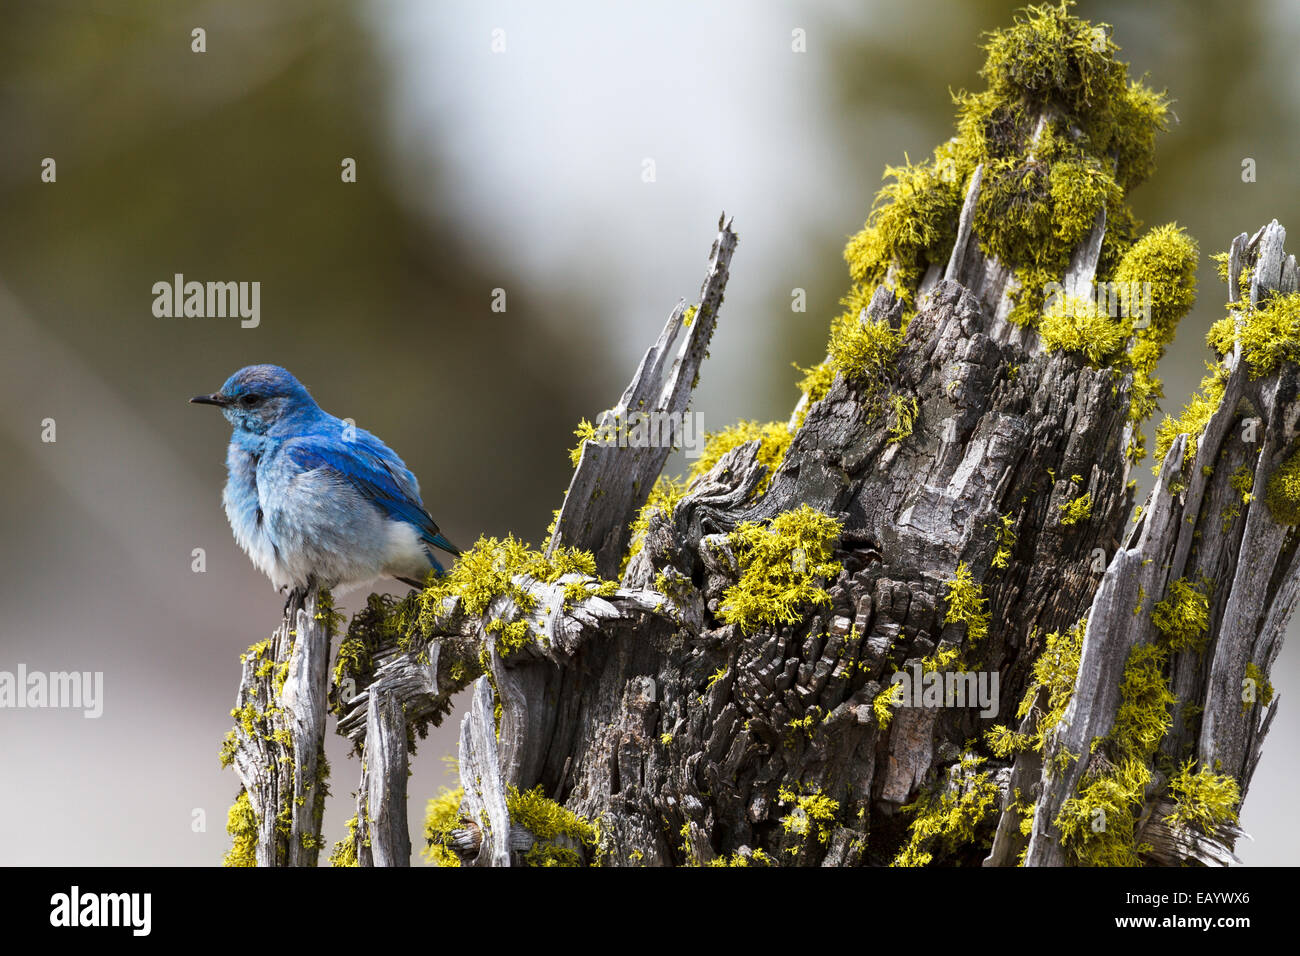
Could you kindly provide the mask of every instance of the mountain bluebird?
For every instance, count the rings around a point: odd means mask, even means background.
[[[357,587],[387,575],[420,588],[429,570],[444,572],[432,549],[459,554],[423,507],[417,481],[397,455],[373,435],[324,411],[288,370],[272,365],[255,365],[236,371],[215,394],[195,396],[190,403],[217,405],[234,428],[227,454],[228,477],[222,500],[236,541],[279,590],[304,590],[315,584],[325,587]]]

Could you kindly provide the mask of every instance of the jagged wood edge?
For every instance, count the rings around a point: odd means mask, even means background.
[[[645,502],[672,449],[669,445],[651,442],[649,447],[635,447],[613,440],[589,440],[585,443],[548,546],[548,555],[562,545],[592,551],[600,577],[615,578],[630,540],[629,519]],[[729,267],[738,239],[724,213],[718,224],[719,232],[711,249],[707,274],[701,288],[700,303],[665,379],[664,371],[668,356],[685,323],[685,302],[678,302],[656,342],[650,347],[616,406],[601,414],[595,424],[598,434],[616,439],[619,427],[633,414],[654,414],[679,427],[688,409],[693,389],[713,333],[729,274]]]

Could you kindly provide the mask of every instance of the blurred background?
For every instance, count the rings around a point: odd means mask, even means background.
[[[980,33],[1009,23],[1018,2],[666,0],[657,3],[309,0],[194,2],[16,0],[6,3],[0,54],[0,669],[104,671],[104,716],[90,721],[74,710],[0,710],[0,864],[217,864],[228,846],[224,820],[239,783],[216,759],[239,679],[238,654],[275,628],[284,601],[235,546],[220,506],[228,426],[214,410],[185,404],[245,364],[270,361],[292,369],[327,410],[382,435],[420,479],[428,509],[457,543],[509,532],[538,543],[568,483],[574,424],[612,404],[677,299],[696,297],[720,211],[734,215],[740,241],[720,322],[694,403],[707,427],[787,417],[796,398],[794,363],[816,363],[848,279],[840,250],[864,220],[886,164],[924,156],[953,130],[950,90],[979,87]],[[1198,2],[1080,2],[1077,14],[1110,24],[1133,73],[1170,92],[1179,121],[1157,146],[1158,174],[1130,198],[1148,226],[1176,219],[1202,244],[1201,297],[1160,369],[1173,411],[1201,378],[1206,328],[1221,315],[1224,293],[1206,256],[1272,219],[1300,226],[1300,7],[1284,0],[1202,0]],[[1257,865],[1300,862],[1300,835],[1290,814],[1300,713],[1287,699],[1300,676],[1300,645],[1293,635],[1272,673],[1284,701],[1245,806],[1243,860]],[[195,281],[260,281],[261,325],[244,330],[237,319],[155,318],[152,285],[178,272]],[[449,781],[442,758],[455,750],[450,725],[421,745],[409,796],[413,843],[419,849],[423,803]],[[331,732],[332,790],[325,835],[340,840],[360,765]],[[57,182],[40,181],[44,158],[56,159]],[[343,159],[356,160],[357,183],[341,182]],[[206,30],[206,53],[191,52],[193,28]],[[40,441],[45,418],[56,420],[57,442]],[[1245,158],[1256,160],[1257,183],[1242,183]],[[793,289],[806,291],[807,312],[791,311]],[[192,572],[193,549],[205,549],[206,572]],[[806,31],[806,53],[792,52],[793,30]],[[340,598],[349,613],[365,602],[356,591]],[[494,289],[505,290],[506,312],[492,311]]]

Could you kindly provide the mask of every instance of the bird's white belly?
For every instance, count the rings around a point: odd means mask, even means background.
[[[249,535],[246,540],[240,540],[238,534],[236,535],[238,542],[257,568],[269,577],[277,589],[294,585],[296,581],[291,569],[280,558],[275,547],[264,531],[259,529],[256,533]]]
[[[232,490],[228,484],[223,498],[227,517],[237,544],[248,556],[257,569],[268,576],[277,590],[297,583],[290,567],[282,560],[275,544],[267,533],[264,513],[259,503],[255,509],[240,509],[236,504]]]
[[[328,471],[318,469],[287,476],[257,470],[255,460],[236,460],[223,497],[228,518],[237,543],[277,589],[306,586],[310,580],[341,591],[368,584],[387,574],[421,580],[431,565],[417,529],[407,522],[389,519],[378,507]]]

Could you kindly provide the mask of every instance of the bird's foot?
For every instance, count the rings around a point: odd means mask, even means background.
[[[318,579],[313,575],[308,577],[307,582],[302,586],[295,586],[290,589],[288,584],[280,589],[281,593],[287,592],[287,597],[283,615],[287,618],[294,609],[305,608],[307,598],[312,592],[318,589]]]
[[[289,590],[288,588],[286,601],[283,612],[284,617],[288,618],[294,609],[302,606],[305,595],[305,590],[301,588],[295,587]],[[282,592],[287,589],[281,588]]]

